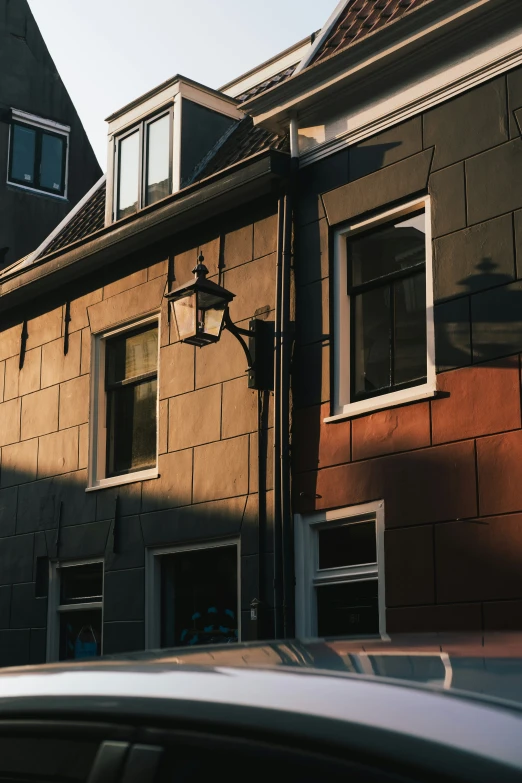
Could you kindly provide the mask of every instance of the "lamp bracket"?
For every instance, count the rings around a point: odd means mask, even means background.
[[[247,360],[249,373],[254,370],[254,363],[253,358],[248,346],[243,338],[243,335],[251,337],[251,332],[235,325],[231,319],[228,306],[227,306],[225,311],[224,322],[224,328],[228,329],[236,338],[241,344]]]
[[[223,327],[229,330],[241,344],[248,363],[248,388],[262,390],[269,390],[273,388],[273,347],[274,337],[272,325],[259,319],[254,319],[250,321],[248,330],[237,326],[231,320],[228,305],[225,311]],[[248,345],[244,338],[248,336]]]

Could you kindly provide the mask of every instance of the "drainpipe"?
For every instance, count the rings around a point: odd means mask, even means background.
[[[297,148],[297,123],[292,119],[290,129],[292,164],[290,177],[284,192],[280,197],[278,208],[278,237],[276,279],[274,400],[274,605],[274,638],[288,638],[294,635],[294,618],[293,525],[291,509],[290,442],[290,374],[292,343],[291,322],[292,282],[291,277],[294,185],[298,165]]]
[[[273,539],[274,575],[274,638],[279,639],[283,638],[284,633],[283,610],[283,573],[282,550],[282,515],[281,492],[281,418],[280,414],[281,402],[281,342],[282,323],[281,302],[283,257],[284,235],[284,219],[286,194],[279,196],[278,209],[278,232],[276,266],[275,317],[274,386],[274,468],[273,472],[274,480],[274,516]]]
[[[296,118],[291,118],[290,124],[291,169],[285,202],[281,305],[282,317],[281,374],[281,480],[282,534],[284,637],[289,638],[295,636],[294,605],[295,592],[294,563],[294,530],[291,500],[291,469],[290,436],[291,423],[290,410],[290,378],[293,341],[292,324],[292,260],[294,225],[294,212],[299,161],[298,148],[298,126]]]

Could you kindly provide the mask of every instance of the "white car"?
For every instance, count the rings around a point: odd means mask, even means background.
[[[339,783],[419,781],[522,781],[522,643],[516,640],[485,643],[483,638],[457,644],[431,637],[421,643],[408,640],[389,642],[274,642],[169,650],[75,663],[5,669],[0,672],[0,781],[82,781],[112,783],[245,780],[249,783]]]

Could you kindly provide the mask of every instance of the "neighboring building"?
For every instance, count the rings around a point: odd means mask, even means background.
[[[0,266],[13,263],[36,248],[59,223],[101,176],[101,171],[77,113],[43,40],[26,0],[0,0]]]
[[[217,92],[178,76],[109,117],[108,177],[39,249],[0,276],[0,378],[4,378],[0,420],[0,664],[8,664],[180,644],[299,635],[384,635],[400,631],[497,630],[521,627],[522,496],[516,463],[522,447],[519,296],[522,195],[522,25],[516,2],[349,0],[341,3],[320,33]],[[199,348],[182,343],[166,295],[189,281],[202,252],[211,280],[234,294],[229,316],[245,331],[253,318],[275,328],[273,382],[261,378],[263,341],[256,337],[257,392],[242,348],[229,323],[215,344]],[[205,321],[186,301],[185,312],[193,330]],[[220,335],[210,323],[208,341]]]

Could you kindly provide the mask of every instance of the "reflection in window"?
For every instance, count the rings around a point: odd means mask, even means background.
[[[64,154],[64,139],[56,136],[51,136],[43,133],[42,138],[41,164],[40,171],[40,185],[44,188],[55,191],[61,191],[62,169]]]
[[[319,570],[368,563],[375,563],[377,558],[376,547],[375,524],[371,521],[354,524],[337,525],[332,527],[327,526],[318,530],[319,554]]]
[[[379,634],[378,599],[378,584],[377,579],[362,581],[355,581],[330,585],[324,585],[317,588],[317,602],[318,636],[348,636],[353,635],[362,636]]]
[[[12,131],[11,168],[11,179],[30,185],[34,183],[35,176],[36,129],[31,128],[15,124]]]
[[[139,143],[139,132],[136,131],[120,141],[119,146],[118,183],[118,190],[117,219],[123,218],[136,212],[138,206],[139,184],[139,160],[140,156]]]
[[[60,605],[69,604],[82,603],[94,601],[101,601],[103,590],[103,565],[100,563],[90,563],[88,564],[63,568],[61,571],[60,590]]]
[[[64,195],[65,187],[66,135],[48,132],[36,126],[25,125],[14,122],[11,129],[11,141],[9,175],[9,181],[59,195]]]
[[[426,282],[425,259],[426,252],[425,217],[423,213],[359,234],[347,240],[349,275],[349,293],[352,306],[351,350],[352,362],[352,400],[358,400],[425,382],[427,370],[426,343]]]
[[[238,638],[238,617],[237,548],[235,544],[161,555],[161,647],[235,642]]]
[[[154,325],[127,332],[107,340],[106,352],[107,434],[107,446],[106,473],[108,477],[154,467],[156,462],[157,386],[158,326]]]
[[[170,115],[165,115],[147,126],[147,154],[146,203],[151,204],[169,195],[171,189],[170,184]]]
[[[101,655],[102,641],[103,562],[80,565],[58,567],[57,572],[60,583],[60,600],[58,608],[59,618],[59,660],[76,660],[96,657]]]
[[[317,567],[314,580],[317,602],[317,632],[319,636],[373,635],[379,632],[378,588],[377,571],[377,543],[375,518],[366,518],[347,519],[340,523],[317,525],[315,538],[317,549],[316,559]]]

